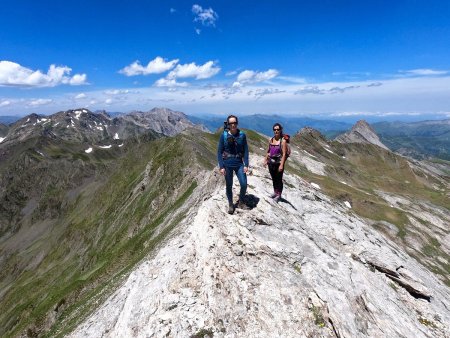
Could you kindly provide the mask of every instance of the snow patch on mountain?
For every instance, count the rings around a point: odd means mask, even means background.
[[[78,111],[74,111],[75,115],[75,117],[78,121],[80,117],[83,112],[84,111],[82,111],[76,110]]]

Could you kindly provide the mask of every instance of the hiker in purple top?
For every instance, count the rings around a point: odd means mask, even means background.
[[[281,124],[275,123],[273,126],[274,136],[269,141],[269,145],[265,160],[265,162],[268,166],[271,177],[273,182],[273,186],[274,192],[269,196],[277,202],[281,199],[281,195],[283,190],[283,184],[282,177],[283,179],[284,166],[287,156],[287,145],[286,141],[283,137]]]

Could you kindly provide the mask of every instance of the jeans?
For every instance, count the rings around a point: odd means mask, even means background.
[[[226,171],[225,175],[226,185],[226,194],[229,204],[233,203],[232,198],[232,190],[233,176],[233,172],[235,172],[240,184],[240,192],[239,197],[240,201],[244,201],[245,196],[247,188],[247,177],[245,173],[244,172],[244,166],[243,164],[239,167],[225,167],[225,171]]]

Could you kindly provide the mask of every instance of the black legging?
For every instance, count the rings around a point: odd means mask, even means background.
[[[280,163],[269,163],[269,170],[273,183],[274,192],[281,196],[281,194],[283,190],[283,181],[282,179],[284,170],[280,172],[278,170]]]

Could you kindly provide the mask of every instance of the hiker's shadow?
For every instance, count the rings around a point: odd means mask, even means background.
[[[246,197],[246,205],[251,209],[255,208],[258,204],[260,200],[260,198],[252,194],[248,194]]]
[[[292,203],[287,200],[284,198],[280,198],[279,203],[281,202],[289,204],[293,209],[297,211],[297,210]]]

